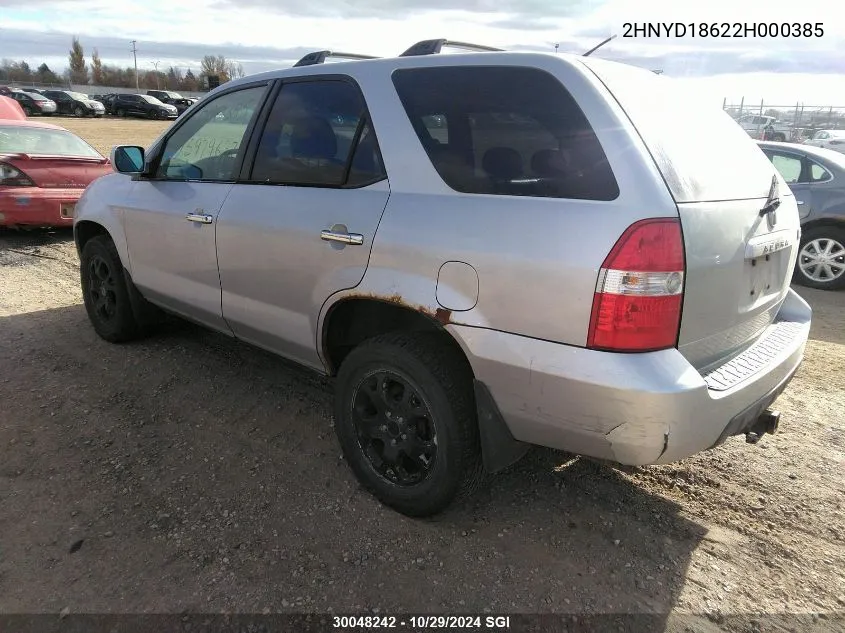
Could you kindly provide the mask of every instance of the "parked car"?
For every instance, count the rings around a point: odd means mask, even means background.
[[[12,97],[12,91],[13,89],[7,86],[0,86],[0,96]]]
[[[189,107],[194,103],[193,99],[186,98],[177,92],[161,90],[147,90],[147,95],[154,97],[163,103],[173,105],[177,110],[177,114],[180,115]]]
[[[11,227],[34,226],[71,226],[77,202],[85,187],[97,178],[111,171],[108,160],[82,139],[62,127],[36,121],[0,118],[0,226]]]
[[[176,118],[178,115],[177,107],[163,103],[154,97],[148,95],[132,94],[118,94],[112,102],[111,106],[115,114],[122,117],[127,116],[142,116],[148,118]]]
[[[149,147],[121,146],[112,149],[115,172],[91,184],[80,202],[74,228],[85,306],[93,329],[108,342],[128,341],[149,332],[164,309],[335,377],[334,425],[345,459],[362,484],[386,504],[410,516],[431,515],[474,488],[484,474],[510,466],[532,443],[632,465],[673,462],[742,434],[753,444],[777,427],[779,415],[769,409],[801,363],[811,321],[811,308],[789,286],[798,251],[799,217],[794,195],[754,142],[726,114],[691,100],[672,80],[643,69],[588,57],[534,53],[470,52],[441,60],[418,51],[440,47],[424,41],[399,58],[307,65],[235,80],[219,86]],[[431,114],[442,118],[436,139],[424,122]]]
[[[43,95],[22,90],[13,90],[11,97],[19,103],[27,116],[31,116],[35,114],[48,115],[56,113],[57,108],[56,103]]]
[[[0,121],[5,120],[18,120],[25,121],[27,117],[20,104],[16,100],[9,96],[0,95]]]
[[[819,130],[814,134],[812,138],[805,140],[804,144],[833,150],[838,152],[845,153],[845,130]]]
[[[103,95],[100,101],[103,105],[107,114],[115,114],[113,107],[114,101],[118,94],[112,93],[108,93],[110,94]]]
[[[753,115],[744,115],[737,120],[738,124],[753,138],[763,140],[785,141],[791,139],[791,130],[789,126],[778,121],[773,116]]]
[[[845,288],[845,155],[827,149],[795,144],[760,142],[760,147],[778,170],[796,197],[802,229],[799,253],[795,270],[795,281],[803,285],[819,289],[834,290]]]
[[[91,116],[99,117],[105,115],[105,109],[102,103],[89,99],[87,95],[69,90],[46,90],[43,94],[56,103],[57,109],[57,114],[62,114],[73,115],[78,117]]]

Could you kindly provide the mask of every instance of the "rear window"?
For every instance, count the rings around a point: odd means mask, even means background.
[[[559,81],[544,71],[525,67],[461,66],[408,69],[394,71],[393,81],[401,102],[432,164],[446,183],[455,190],[466,193],[602,200],[614,200],[619,194],[618,185],[598,139],[576,102]]]
[[[0,153],[24,153],[34,155],[51,155],[80,157],[103,158],[96,150],[80,138],[67,131],[23,126],[0,126]]]
[[[639,68],[589,57],[581,59],[607,87],[625,111],[654,158],[676,202],[711,201],[760,198],[767,198],[774,171],[770,162],[744,129],[720,108],[718,100],[712,103],[702,102],[699,96],[689,94],[688,88],[673,79]],[[788,192],[783,186],[782,195]]]

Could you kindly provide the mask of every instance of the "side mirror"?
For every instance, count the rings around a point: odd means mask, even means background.
[[[111,151],[110,160],[114,170],[119,173],[130,174],[138,174],[143,172],[145,163],[144,158],[144,148],[137,146],[120,145],[122,146],[115,146]]]

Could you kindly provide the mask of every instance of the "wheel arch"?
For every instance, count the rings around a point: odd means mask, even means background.
[[[426,331],[440,333],[443,341],[454,348],[458,356],[464,360],[473,384],[473,396],[477,418],[483,464],[486,472],[495,473],[518,461],[528,451],[529,445],[515,440],[488,387],[476,377],[465,342],[460,334],[452,311],[426,302],[417,303],[397,293],[387,295],[353,289],[342,293],[322,309],[318,330],[318,351],[328,374],[334,376],[348,353],[366,339],[390,332]]]
[[[802,235],[813,229],[831,226],[841,228],[845,228],[845,216],[828,215],[809,220],[801,226],[802,231]]]
[[[85,244],[91,239],[99,235],[105,235],[111,237],[109,231],[101,223],[90,220],[83,220],[76,223],[73,228],[74,241],[76,246],[77,252],[80,257]]]
[[[448,337],[466,359],[463,348],[444,327],[450,322],[451,311],[438,307],[433,309],[407,301],[400,294],[382,295],[375,293],[363,293],[349,292],[340,297],[326,308],[322,317],[318,343],[322,359],[328,374],[334,376],[343,360],[352,348],[369,338],[394,331],[424,331],[439,332]]]

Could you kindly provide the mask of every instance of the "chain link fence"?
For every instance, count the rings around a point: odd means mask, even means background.
[[[845,129],[845,106],[823,105],[808,105],[801,103],[782,105],[763,101],[755,102],[746,101],[743,97],[739,102],[731,103],[725,98],[723,102],[723,109],[739,123],[753,138],[800,142],[813,136],[818,130]]]

